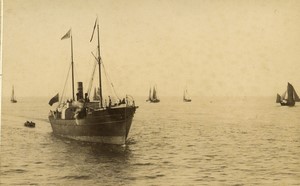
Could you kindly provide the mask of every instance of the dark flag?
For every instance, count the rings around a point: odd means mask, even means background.
[[[49,102],[50,107],[51,106],[55,103],[59,101],[59,93],[58,93],[52,98],[51,99]]]
[[[70,38],[71,32],[71,28],[61,39],[61,40]]]
[[[93,38],[94,32],[96,27],[97,21],[98,18],[96,18],[93,30],[92,35],[90,41],[91,42]]]

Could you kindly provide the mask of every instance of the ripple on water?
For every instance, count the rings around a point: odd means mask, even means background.
[[[86,180],[91,179],[91,177],[87,175],[67,175],[69,176],[64,176],[59,179],[63,179],[64,181],[64,179],[73,180]]]
[[[3,171],[2,174],[5,175],[14,174],[15,173],[20,174],[28,172],[27,170],[23,169],[8,169],[10,170]]]
[[[4,111],[9,107],[23,117],[3,115],[3,121],[1,137],[1,181],[5,184],[17,184],[28,185],[38,183],[46,185],[58,185],[62,183],[66,185],[94,185],[88,183],[101,183],[109,185],[272,185],[299,185],[300,150],[299,129],[298,121],[294,119],[297,112],[291,112],[291,108],[273,107],[273,101],[256,100],[241,104],[236,104],[240,100],[234,100],[236,106],[232,106],[232,100],[220,100],[210,104],[205,100],[187,105],[173,100],[154,105],[143,105],[135,115],[130,134],[125,146],[102,145],[72,141],[53,135],[51,127],[48,121],[43,124],[41,120],[35,129],[28,129],[23,127],[24,117],[30,115],[34,112],[39,118],[47,118],[47,111],[44,117],[42,115],[41,110],[48,110],[47,100],[36,104],[46,105],[44,107],[32,107],[28,111],[27,106],[17,109],[21,104],[4,106]],[[292,111],[300,112],[300,107],[294,107]],[[34,183],[28,182],[34,179]],[[163,106],[169,104],[167,108]]]
[[[146,163],[135,163],[132,165],[141,166],[146,166],[155,165],[152,163],[148,162]]]

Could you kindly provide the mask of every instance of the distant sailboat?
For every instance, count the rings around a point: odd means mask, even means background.
[[[191,102],[191,99],[187,91],[187,89],[185,89],[184,92],[183,97],[183,101],[186,102]]]
[[[11,100],[11,103],[17,103],[17,101],[14,95],[14,85],[12,88],[12,94],[10,102]]]
[[[151,95],[151,89],[150,87],[148,100],[145,101],[149,101],[151,103],[156,103],[160,102],[160,99],[158,99],[157,92],[155,87],[154,85],[153,90]]]
[[[288,82],[287,89],[282,95],[277,94],[277,96],[276,103],[280,103],[282,107],[283,106],[294,106],[295,104],[295,102],[300,102],[299,96],[297,94],[293,86],[289,83]]]
[[[93,100],[97,101],[95,100],[100,100],[100,90],[98,87],[97,91],[95,87],[94,90]]]

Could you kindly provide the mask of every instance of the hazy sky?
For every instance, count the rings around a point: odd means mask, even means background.
[[[3,96],[10,96],[12,87],[14,84],[17,97],[28,96],[52,96],[62,91],[70,61],[70,40],[59,40],[72,27],[74,50],[74,57],[76,72],[76,80],[83,81],[85,90],[89,81],[94,61],[90,51],[96,51],[96,40],[89,42],[96,16],[98,15],[100,22],[101,55],[107,70],[115,86],[117,92],[122,96],[126,93],[136,96],[148,96],[149,85],[157,85],[159,96],[169,95],[182,96],[184,88],[187,84],[191,96],[275,96],[277,92],[282,93],[286,88],[289,80],[300,94],[300,1],[282,0],[256,1],[226,0],[96,0],[3,0],[3,7],[4,24],[3,29]]]

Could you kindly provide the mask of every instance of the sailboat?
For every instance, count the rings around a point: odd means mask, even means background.
[[[17,103],[17,101],[14,94],[14,85],[12,88],[12,93],[11,98],[10,102],[11,100],[11,103]]]
[[[92,36],[90,42],[92,41],[96,27],[97,27],[98,44],[97,49],[98,55],[94,56],[96,60],[91,78],[90,85],[92,85],[93,76],[96,68],[98,65],[99,73],[99,94],[100,98],[99,101],[89,101],[91,86],[89,86],[87,92],[83,97],[83,83],[78,81],[76,100],[74,94],[74,81],[73,58],[73,43],[71,29],[61,39],[66,39],[71,38],[71,63],[70,68],[72,67],[72,99],[64,102],[59,98],[59,94],[56,94],[49,102],[50,107],[55,103],[59,102],[55,110],[50,110],[49,117],[48,117],[54,134],[72,139],[83,141],[110,144],[116,144],[120,145],[125,143],[129,133],[135,112],[138,106],[136,106],[133,98],[127,94],[123,100],[119,99],[119,101],[114,103],[109,96],[109,102],[107,105],[102,94],[101,65],[103,64],[100,53],[99,28],[98,18],[97,18],[94,25]]]
[[[295,102],[300,102],[299,96],[297,94],[293,86],[288,82],[287,89],[282,95],[277,94],[276,103],[280,103],[282,107],[283,106],[294,106],[295,104]]]
[[[183,97],[183,101],[186,102],[191,102],[191,99],[188,93],[187,89],[185,89],[184,92]]]
[[[94,88],[94,91],[93,100],[100,100],[100,89],[98,88],[99,89]]]
[[[151,87],[150,87],[148,100],[145,101],[149,101],[151,103],[156,103],[160,102],[160,100],[157,95],[157,91],[155,86],[154,85],[153,90],[151,95]]]

